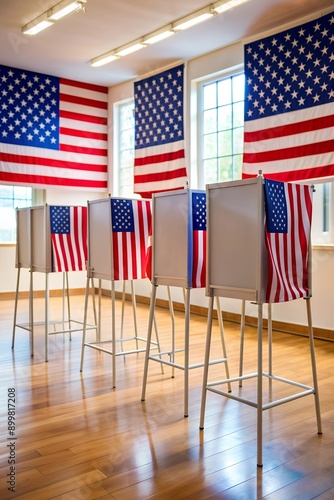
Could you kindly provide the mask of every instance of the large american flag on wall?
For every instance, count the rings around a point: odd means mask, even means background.
[[[121,198],[111,198],[112,235],[113,255],[113,272],[114,280],[125,280],[142,279],[146,277],[147,261],[147,252],[152,219],[151,200],[140,200]]]
[[[108,88],[0,65],[0,183],[37,187],[58,186],[103,191],[107,190],[107,106]]]
[[[312,21],[282,32],[245,45],[245,112],[243,178],[255,176],[261,169],[265,177],[283,181],[294,181],[319,178],[334,177],[334,143],[333,136],[334,112],[334,12]]]
[[[151,198],[153,193],[185,188],[187,181],[184,147],[184,125],[183,121],[184,97],[184,64],[134,83],[135,107],[135,151],[134,174],[134,192],[140,194],[144,197]]]
[[[50,215],[51,235],[53,260],[52,271],[61,272],[85,270],[86,266],[88,251],[87,235],[88,229],[88,224],[87,207],[79,206],[50,206]]]
[[[265,179],[266,229],[265,233],[269,264],[268,275],[268,281],[266,293],[266,302],[270,303],[287,301],[310,296],[309,271],[308,267],[312,210],[312,186],[290,183],[286,183]]]

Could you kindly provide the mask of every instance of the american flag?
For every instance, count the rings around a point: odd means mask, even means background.
[[[192,279],[192,288],[201,287],[205,287],[206,283],[206,193],[192,192],[192,217],[193,239],[193,256]]]
[[[146,198],[151,198],[153,193],[186,188],[187,175],[185,163],[184,143],[183,106],[183,92],[184,84],[183,79],[184,67],[181,65],[140,81],[134,84],[135,105],[135,152],[134,175],[134,191]]]
[[[334,145],[333,136],[334,114],[334,12],[310,22],[249,44],[245,45],[245,112],[243,178],[255,176],[261,169],[265,177],[283,181],[294,181],[330,177],[334,175]]]
[[[50,206],[51,237],[53,253],[53,271],[61,272],[85,270],[87,259],[87,228],[88,224],[87,215],[87,207],[75,206]]]
[[[312,208],[312,187],[298,184],[288,183],[265,179],[266,227],[265,233],[269,259],[268,281],[266,295],[266,303],[283,302],[309,296],[309,276],[308,265]]]
[[[24,70],[12,68],[0,65],[0,183],[6,183],[36,187],[54,186],[79,188],[102,191],[107,190],[107,103],[108,91],[106,87],[82,83]]]
[[[151,224],[151,200],[135,200],[120,198],[111,198],[112,233],[113,253],[113,270],[114,280],[124,280],[141,279],[146,277],[146,261],[149,232]]]

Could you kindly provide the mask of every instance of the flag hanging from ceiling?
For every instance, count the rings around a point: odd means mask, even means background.
[[[134,192],[151,199],[153,193],[185,188],[187,181],[187,175],[185,163],[183,111],[184,105],[184,64],[134,83],[135,107],[135,149],[134,172]]]
[[[147,257],[147,253],[151,223],[151,200],[136,200],[120,198],[111,198],[112,233],[113,253],[113,272],[114,280],[126,280],[141,279],[146,277]]]
[[[265,179],[266,228],[265,233],[269,264],[266,297],[266,302],[270,303],[287,301],[310,296],[309,272],[308,268],[310,235],[312,212],[312,187],[293,183],[286,183]]]
[[[244,137],[243,178],[256,176],[261,169],[265,177],[283,181],[294,181],[319,178],[334,177],[334,142],[333,137],[334,115],[334,54],[333,50],[334,34],[334,12],[302,25],[245,45],[245,112]]]
[[[69,80],[0,65],[0,183],[4,183],[44,188],[49,186],[79,188],[87,190],[107,191],[107,108],[108,88]]]
[[[75,206],[50,206],[50,216],[51,234],[53,263],[52,270],[58,272],[77,271],[86,269],[87,255],[87,232],[88,230],[87,207]]]
[[[206,193],[194,192],[192,194],[192,223],[193,235],[192,233],[193,243],[192,249],[193,253],[192,260],[193,261],[192,268],[192,287],[194,288],[205,287],[206,283]]]

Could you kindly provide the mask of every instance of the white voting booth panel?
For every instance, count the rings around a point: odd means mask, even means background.
[[[52,272],[52,254],[51,243],[50,222],[49,207],[47,206],[31,207],[31,267],[32,271],[48,273]]]
[[[184,189],[162,193],[154,194],[152,202],[153,221],[152,240],[152,288],[148,332],[148,343],[151,337],[156,297],[156,291],[159,284],[168,286],[169,301],[171,312],[173,306],[171,300],[169,286],[183,287],[185,298],[185,331],[184,348],[176,350],[175,345],[174,330],[172,326],[171,348],[162,352],[150,353],[149,342],[146,353],[142,394],[141,400],[145,400],[149,360],[171,366],[174,374],[174,367],[184,371],[184,416],[188,415],[189,369],[203,367],[203,362],[191,364],[189,359],[190,351],[190,294],[192,289],[194,258],[195,253],[193,236],[194,226],[194,209],[193,196],[205,194],[205,191],[199,190]],[[228,377],[228,369],[220,307],[217,300],[217,305],[222,345],[224,357],[213,363],[225,363],[226,373]],[[183,353],[183,358],[181,362],[176,361],[176,353]]]
[[[46,272],[51,272],[52,268],[51,240],[49,235],[50,231],[49,213],[46,206],[40,206],[18,209],[16,211],[17,229],[16,252],[16,267],[28,268],[33,271]]]
[[[185,289],[205,287],[205,253],[206,243],[205,238],[206,216],[206,191],[186,189],[170,192],[155,194],[153,198],[152,263],[153,284],[181,287]]]
[[[267,256],[264,237],[264,200],[262,178],[258,177],[247,181],[236,181],[207,185],[207,285],[206,289],[207,295],[215,295],[230,298],[236,298],[263,302],[265,297],[265,286],[267,278]]]
[[[207,185],[207,276],[206,293],[209,297],[209,303],[206,348],[204,368],[200,424],[200,429],[204,428],[205,407],[207,390],[249,405],[257,409],[257,464],[262,467],[262,411],[307,395],[314,395],[318,429],[321,434],[321,423],[312,326],[310,308],[310,297],[305,298],[309,327],[309,336],[313,387],[302,384],[274,375],[272,369],[272,351],[271,324],[268,319],[269,368],[267,372],[263,370],[263,334],[263,314],[262,309],[266,296],[266,286],[268,279],[268,256],[265,241],[265,214],[264,179],[260,176],[252,179]],[[212,321],[213,300],[215,296],[255,301],[258,306],[258,348],[257,371],[251,374],[241,374],[237,377],[212,382],[208,382]],[[250,400],[242,396],[242,380],[257,379],[256,392],[256,400]],[[294,393],[289,396],[275,400],[272,383],[286,383],[294,388]],[[262,387],[264,380],[268,380],[269,385],[270,400],[264,403]],[[240,382],[237,393],[230,392],[231,382]],[[229,391],[222,389],[228,383]]]
[[[191,190],[180,190],[171,192],[156,194],[153,198],[153,220],[152,243],[152,269],[154,284],[161,285],[177,286],[187,288],[191,287],[191,272],[192,266],[189,257],[189,248],[191,244]]]
[[[51,229],[50,216],[50,205],[39,206],[19,209],[16,210],[17,228],[16,259],[16,267],[18,268],[17,283],[14,313],[14,321],[12,343],[12,347],[14,347],[15,339],[15,328],[19,327],[29,331],[30,335],[31,354],[33,355],[33,335],[34,331],[33,308],[33,273],[38,272],[45,273],[45,321],[42,323],[45,324],[45,360],[48,361],[48,342],[49,334],[64,333],[68,332],[81,331],[82,327],[76,329],[72,328],[71,323],[83,323],[70,318],[69,287],[67,271],[63,273],[63,302],[65,302],[65,288],[67,297],[67,308],[68,320],[64,316],[64,307],[63,310],[63,319],[51,322],[54,324],[61,323],[63,329],[50,331],[49,310],[49,274],[54,272]],[[20,272],[20,268],[26,268],[30,270],[29,311],[29,324],[27,325],[16,323],[19,290]],[[64,323],[69,323],[69,328],[64,329]],[[90,324],[88,328],[96,328]]]
[[[111,203],[110,198],[107,198],[88,202],[88,275],[93,278],[109,280],[113,280],[112,253],[111,224]]]
[[[116,333],[116,310],[115,301],[116,297],[115,286],[115,281],[120,281],[115,277],[114,266],[114,253],[112,233],[112,202],[124,201],[131,201],[131,199],[107,197],[109,198],[94,200],[88,202],[88,254],[87,279],[82,346],[80,370],[83,371],[84,353],[85,347],[89,347],[106,353],[112,355],[112,367],[113,387],[116,387],[116,357],[134,353],[145,352],[147,339],[139,336],[137,330],[136,302],[134,286],[133,280],[129,280],[131,287],[132,309],[134,324],[134,334],[129,337],[124,337],[123,332],[123,324],[125,308],[125,282],[128,280],[123,280],[123,287],[121,321],[118,336]],[[87,301],[88,296],[89,280],[95,278],[99,280],[99,295],[97,335],[95,340],[91,342],[86,341]],[[101,340],[101,280],[111,281],[111,299],[112,319],[111,338],[106,340]],[[146,343],[144,348],[139,347],[140,342]],[[152,342],[154,348],[156,348],[158,342]],[[130,346],[132,342],[132,347],[126,348],[122,346]],[[119,344],[122,349],[117,349]]]
[[[16,226],[17,230],[16,251],[16,257],[15,268],[31,268],[31,248],[30,225],[30,218],[31,209],[29,208],[16,209]]]

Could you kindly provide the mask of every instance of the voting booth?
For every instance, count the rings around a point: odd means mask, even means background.
[[[207,185],[207,270],[206,293],[209,297],[209,304],[207,334],[200,423],[200,428],[204,429],[205,406],[208,391],[224,396],[249,405],[257,409],[257,464],[262,467],[262,417],[263,411],[284,403],[309,395],[314,396],[318,430],[321,434],[320,410],[310,305],[311,291],[311,246],[307,241],[311,218],[311,207],[310,188],[306,186],[290,185],[264,180],[261,175],[252,179]],[[225,297],[251,301],[257,304],[258,312],[258,349],[257,370],[253,373],[216,381],[208,381],[209,372],[213,301],[215,297]],[[306,301],[311,359],[310,368],[312,374],[313,386],[305,385],[273,374],[271,359],[269,359],[269,371],[263,369],[263,305],[302,298]],[[263,397],[263,385],[266,380],[272,389],[274,383],[285,384],[293,388],[293,392],[286,397],[265,401]],[[251,400],[241,394],[243,389],[236,392],[226,390],[226,385],[252,379],[256,381],[256,399]],[[268,189],[275,193],[275,211],[273,221],[279,227],[273,230],[269,229],[270,217],[269,211],[271,201],[267,195]],[[297,264],[302,268],[300,282],[295,268],[290,272],[288,264],[303,256],[304,261]],[[285,196],[295,196],[291,202],[285,200]],[[290,252],[289,260],[283,264],[282,260]],[[303,241],[297,242],[297,234],[302,236]],[[285,244],[289,245],[289,249],[282,251]],[[283,213],[283,223],[279,220]],[[297,224],[304,224],[303,229]]]
[[[184,289],[185,303],[184,349],[175,349],[173,332],[172,336],[171,347],[162,351],[151,353],[149,342],[146,351],[142,392],[142,400],[145,400],[149,361],[153,361],[179,369],[184,371],[184,416],[188,414],[189,369],[203,367],[203,363],[190,364],[190,300],[191,290],[195,288],[204,288],[206,280],[206,195],[205,191],[199,190],[183,189],[154,194],[152,201],[152,265],[151,278],[152,286],[148,332],[148,341],[151,337],[157,289],[161,285],[180,287]],[[217,300],[218,318],[220,325],[221,340],[224,354],[222,358],[213,362],[217,363],[224,363],[228,377],[228,369],[221,313]],[[176,359],[180,352],[182,357],[181,362]]]
[[[136,301],[134,285],[134,280],[146,278],[146,259],[151,221],[151,200],[109,197],[88,202],[88,253],[87,280],[80,371],[83,367],[85,347],[87,347],[110,354],[112,358],[112,367],[113,387],[116,387],[116,357],[134,353],[145,352],[147,339],[139,335],[136,314]],[[99,279],[99,297],[97,338],[93,341],[86,341],[87,306],[89,279]],[[101,284],[102,280],[110,281],[111,285],[111,302],[112,314],[111,337],[106,340],[101,339]],[[123,330],[125,286],[126,281],[130,283],[134,326],[134,335],[128,336],[123,336]],[[116,329],[116,295],[115,282],[123,282],[121,323],[120,328]],[[150,340],[153,348],[157,348],[158,341]]]
[[[21,328],[29,332],[31,354],[33,355],[33,346],[34,326],[45,324],[45,360],[48,361],[48,343],[50,334],[73,332],[82,330],[82,326],[78,327],[74,325],[83,323],[71,318],[70,309],[68,271],[84,270],[86,266],[87,254],[87,218],[86,207],[68,206],[56,206],[45,205],[34,207],[16,209],[17,231],[16,256],[17,280],[14,313],[14,320],[12,342],[12,348],[14,348],[16,327]],[[49,312],[49,274],[56,272],[63,272],[63,316],[60,320],[51,322]],[[45,273],[45,320],[41,323],[34,323],[33,312],[33,276],[35,272]],[[30,276],[29,283],[29,324],[17,324],[17,314],[21,269],[29,269]],[[61,330],[55,328],[55,324],[61,324]],[[67,316],[65,319],[65,302],[66,301]],[[53,330],[49,329],[52,322],[54,326]],[[92,324],[87,328],[95,328]]]

